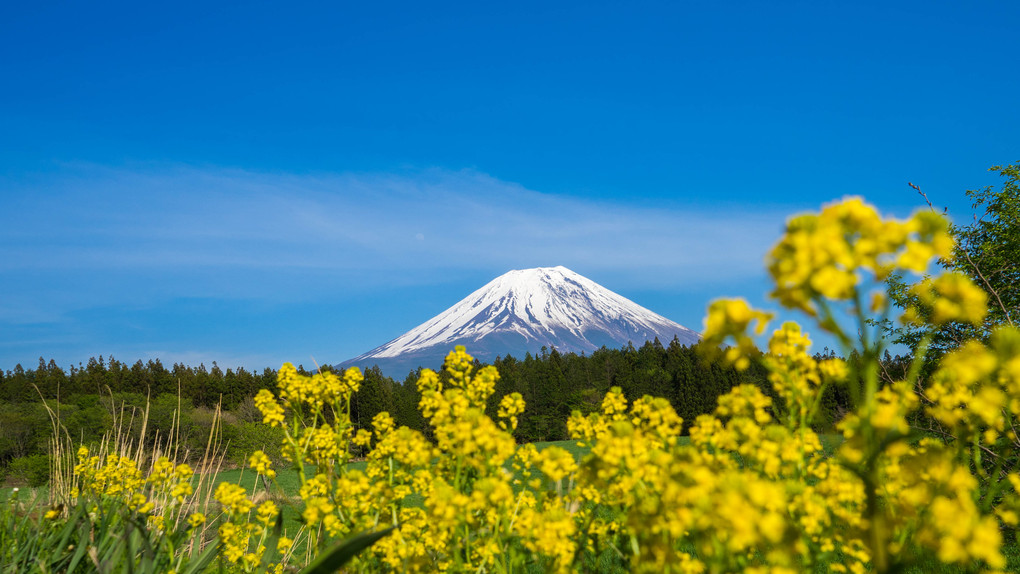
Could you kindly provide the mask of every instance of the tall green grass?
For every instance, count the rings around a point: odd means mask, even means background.
[[[52,431],[49,447],[50,479],[48,487],[23,492],[19,489],[8,489],[0,495],[0,572],[167,572],[201,572],[216,556],[216,537],[210,521],[196,529],[189,528],[184,519],[196,511],[210,516],[217,512],[212,489],[223,466],[225,450],[219,439],[220,417],[216,418],[203,453],[192,454],[183,446],[179,435],[180,421],[178,408],[170,431],[164,435],[148,432],[148,406],[140,412],[122,406],[111,413],[115,424],[97,443],[89,446],[89,455],[105,460],[112,455],[132,460],[145,477],[151,474],[154,463],[164,456],[175,465],[187,462],[195,466],[194,485],[195,495],[187,498],[179,510],[169,514],[174,519],[160,530],[147,523],[147,516],[129,507],[128,502],[119,498],[86,496],[74,470],[80,446],[60,422],[60,414],[44,403],[51,419]],[[159,515],[174,502],[166,492],[155,491],[149,500],[154,506],[151,515]]]

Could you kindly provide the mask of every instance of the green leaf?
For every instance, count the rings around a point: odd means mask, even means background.
[[[370,547],[377,541],[391,533],[396,527],[390,527],[381,531],[360,534],[341,541],[326,551],[304,569],[300,574],[333,574],[362,551]]]
[[[198,558],[198,559],[188,562],[186,567],[180,574],[195,574],[199,572],[203,572],[217,555],[219,544],[217,543],[210,543]]]
[[[80,530],[81,534],[74,554],[67,568],[67,572],[74,572],[78,564],[84,557],[89,546],[91,529],[89,522],[82,522]]]
[[[85,515],[85,506],[80,504],[75,507],[75,512],[70,516],[61,533],[58,541],[53,548],[57,550],[67,547],[71,537],[76,530],[78,523]],[[86,523],[88,522],[86,516]]]
[[[150,531],[146,524],[145,519],[137,516],[130,516],[124,521],[133,528],[128,528],[128,532],[135,534],[137,539],[140,543],[140,549],[136,552],[151,561],[157,555],[157,551],[153,547],[150,538],[151,535],[160,536],[154,531]]]
[[[263,557],[263,564],[275,562],[278,558],[279,552],[277,548],[279,539],[282,534],[283,522],[283,513],[281,510],[277,515],[275,524],[270,532],[266,542],[267,551]]]

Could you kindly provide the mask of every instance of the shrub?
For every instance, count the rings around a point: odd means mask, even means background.
[[[49,455],[39,454],[13,459],[7,469],[8,478],[12,483],[34,487],[43,486],[49,482],[50,474],[50,459]]]
[[[245,422],[233,425],[224,425],[224,437],[228,441],[227,454],[231,461],[239,464],[244,465],[250,455],[256,451],[262,451],[276,464],[281,464],[283,461],[281,448],[285,435],[282,429],[261,423]]]

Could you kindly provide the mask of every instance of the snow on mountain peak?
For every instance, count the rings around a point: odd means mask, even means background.
[[[694,344],[701,338],[697,333],[644,308],[629,300],[562,266],[512,270],[494,279],[442,313],[390,342],[343,364],[369,365],[373,359],[390,359],[409,356],[443,355],[459,343],[467,346],[469,352],[484,359],[507,354],[523,354],[523,350],[536,351],[543,346],[552,347],[564,352],[594,351],[604,345],[620,347],[630,342],[639,344],[657,337],[666,344],[675,336],[684,344]]]

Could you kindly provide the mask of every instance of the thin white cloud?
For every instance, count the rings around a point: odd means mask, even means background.
[[[760,277],[763,253],[778,235],[786,209],[764,210],[759,206],[713,210],[702,207],[636,207],[620,201],[601,201],[542,193],[474,171],[425,170],[404,173],[282,174],[181,166],[152,166],[130,169],[75,165],[44,181],[7,183],[15,193],[0,219],[0,257],[6,262],[0,276],[56,274],[85,277],[84,284],[69,283],[62,298],[84,304],[89,298],[131,300],[146,296],[286,297],[346,278],[349,288],[366,288],[374,284],[432,282],[443,272],[484,269],[496,274],[512,268],[562,264],[583,273],[598,273],[620,279],[616,286],[631,288],[696,287]],[[95,279],[105,272],[123,281]]]

